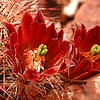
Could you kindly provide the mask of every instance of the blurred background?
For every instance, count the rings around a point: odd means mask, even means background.
[[[78,24],[82,23],[86,25],[88,29],[89,28],[90,28],[96,25],[99,25],[100,23],[100,17],[99,19],[100,13],[100,0],[40,0],[39,3],[39,7],[41,8],[43,9],[41,9],[44,15],[48,17],[54,18],[59,20],[61,24],[61,27],[65,27],[70,24],[74,23],[78,23]]]

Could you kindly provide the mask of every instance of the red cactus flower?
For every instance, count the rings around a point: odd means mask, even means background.
[[[81,29],[77,29],[74,35],[73,46],[73,52],[74,50],[72,58],[75,63],[75,64],[72,68],[71,66],[71,71],[69,73],[69,78],[71,79],[75,79],[80,80],[87,79],[99,73],[100,71],[100,26],[97,26],[87,31],[86,30],[85,26],[83,24]]]
[[[63,58],[65,53],[68,53],[69,51],[69,43],[64,41],[63,40],[63,33],[62,29],[61,31],[57,33],[55,29],[54,24],[49,25],[51,26],[46,27],[43,17],[41,13],[42,12],[38,12],[34,19],[32,17],[29,13],[26,12],[23,17],[21,24],[17,32],[13,25],[9,24],[4,22],[3,25],[7,28],[8,32],[8,35],[10,39],[10,42],[7,44],[5,45],[9,48],[8,49],[6,52],[7,54],[11,59],[13,63],[14,67],[14,73],[18,73],[26,80],[37,81],[40,77],[43,78],[49,75],[51,75],[58,72],[59,71],[61,71],[65,69],[65,67],[63,67],[64,62]]]
[[[74,35],[72,42],[72,51],[69,58],[71,62],[71,63],[68,68],[68,69],[64,74],[64,76],[67,72],[67,76],[69,80],[74,80],[75,83],[75,81],[90,79],[88,78],[92,77],[100,72],[100,26],[96,26],[93,28],[87,31],[86,30],[85,26],[83,24],[80,29],[79,27],[75,32]]]

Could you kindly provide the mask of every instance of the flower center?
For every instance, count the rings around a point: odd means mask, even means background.
[[[100,46],[96,44],[92,46],[90,51],[88,52],[79,52],[89,60],[91,61],[92,60],[93,61],[98,59],[99,57],[100,59]]]
[[[43,68],[45,61],[45,56],[48,50],[46,45],[42,44],[37,48],[32,50],[26,49],[24,50],[24,54],[23,55],[25,60],[24,61],[25,68],[31,69],[32,70],[36,70],[37,72],[41,72],[39,71],[44,70],[44,66]]]

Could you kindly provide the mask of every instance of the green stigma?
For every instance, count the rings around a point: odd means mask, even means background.
[[[96,44],[92,46],[91,49],[91,54],[95,56],[96,55],[99,53],[100,53],[100,46]]]
[[[41,45],[40,44],[38,48],[37,52],[38,50],[38,55],[41,56],[45,56],[46,55],[48,50],[46,45],[42,44]]]

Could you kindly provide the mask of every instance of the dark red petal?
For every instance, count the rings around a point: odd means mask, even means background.
[[[65,62],[64,61],[61,65],[60,70],[59,68],[59,72],[61,72],[65,71],[68,67],[67,67]]]
[[[83,73],[74,78],[74,80],[84,80],[88,79],[88,74],[90,73],[86,72],[84,73]]]
[[[16,33],[16,31],[13,25],[5,22],[2,22],[2,24],[6,27],[8,35],[9,37],[11,33]]]
[[[70,55],[72,48],[72,44],[71,46],[70,42],[66,41],[61,41],[60,44],[60,50],[62,50],[65,56],[68,57]]]
[[[31,26],[30,24],[30,30],[29,28],[30,32],[29,30],[30,33],[28,42],[29,40],[30,42],[31,47],[35,47],[34,48],[38,47],[39,41],[41,41],[37,38],[41,38],[39,37],[44,36],[40,33],[39,32],[39,27],[40,27],[38,22],[34,21],[36,22],[32,22]]]
[[[15,53],[14,48],[15,50],[14,46],[17,42],[17,34],[16,33],[12,33],[10,36],[10,50],[14,56]]]
[[[54,24],[52,24],[46,28],[45,31],[43,38],[44,37],[43,39],[42,37],[42,41],[45,41],[47,44],[51,39],[52,38],[57,38],[57,34],[55,29],[54,28]]]
[[[78,64],[80,65],[76,65],[74,69],[72,71],[71,69],[70,76],[72,78],[74,78],[80,76],[80,75],[90,71],[93,67],[93,64],[88,60],[85,59],[83,60]]]
[[[44,44],[46,44],[50,41],[51,37],[52,34],[50,30],[51,30],[50,27],[52,26],[50,26],[46,28],[45,24],[44,23],[45,28],[42,29],[41,27],[42,31],[40,32],[42,32],[41,37],[40,41],[41,40],[40,42]],[[42,25],[44,24],[40,24]],[[43,27],[44,26],[42,26],[42,27]]]
[[[35,17],[34,20],[35,21],[39,22],[40,23],[45,23],[43,16],[41,12],[42,11],[38,11],[38,12]]]
[[[92,71],[96,70],[100,70],[100,63],[99,63],[95,61],[93,63],[92,61],[93,67],[91,70]]]
[[[22,35],[23,43],[24,41],[27,45],[28,41],[29,43],[28,39],[30,31],[29,29],[30,25],[31,24],[33,20],[31,15],[27,12],[26,12],[23,17],[21,24],[22,28]]]
[[[22,56],[24,49],[28,48],[30,46],[28,45],[23,41],[22,34],[22,27],[20,26],[18,30],[18,40],[16,46],[17,50],[16,53],[18,54],[16,54],[19,59],[20,59],[21,55]]]
[[[89,78],[91,78],[99,73],[100,73],[100,70],[94,70],[92,71],[86,72],[82,74],[81,75],[76,77],[75,79],[79,80],[83,80],[84,79],[85,80]]]
[[[51,75],[55,75],[53,74],[57,73],[58,70],[56,68],[52,67],[53,68],[45,69],[41,74],[40,76],[43,80],[46,76],[47,77]]]
[[[56,62],[50,67],[46,69],[41,73],[41,77],[44,78],[48,76],[53,75],[56,73],[64,71],[66,66],[64,66],[65,64],[62,58],[57,59],[56,57],[55,60],[56,58]],[[50,66],[50,65],[49,64],[49,66]]]
[[[54,38],[53,39],[52,38],[48,44],[47,43],[48,51],[46,57],[47,55],[47,58],[51,59],[59,52],[60,48],[60,41],[58,39]]]
[[[34,81],[32,82],[37,81],[38,81],[38,80],[40,76],[40,74],[35,70],[26,69],[23,74],[24,78],[26,79],[24,80],[30,81]]]
[[[26,49],[24,48],[29,46],[27,45],[26,44],[23,40],[22,35],[23,35],[22,32],[22,27],[20,26],[18,30],[18,41],[20,49],[21,50]]]
[[[18,56],[20,53],[20,51],[18,51],[19,47],[19,44],[17,42],[14,46],[15,52],[15,57],[18,58]]]
[[[63,36],[64,34],[63,30],[62,30],[58,32],[58,38],[61,42],[63,40]]]
[[[37,33],[35,33],[37,36],[38,37],[36,41],[38,42],[36,43],[40,45],[41,44],[46,44],[48,42],[43,40],[43,39],[47,38],[45,34],[46,34],[46,30],[45,32],[46,28],[46,25],[43,23],[39,24],[39,25]]]
[[[54,66],[55,64],[56,66],[63,63],[62,60],[63,60],[63,56],[64,56],[62,51],[61,51],[57,53],[54,58],[51,59],[51,63],[49,60],[48,62],[50,62],[50,65]],[[48,64],[48,66],[49,66],[49,65]]]
[[[62,63],[63,57],[63,53],[61,52],[59,52],[55,55],[56,56],[51,59],[46,58],[45,65],[44,65],[46,69],[51,67],[61,65]]]
[[[37,47],[41,44],[47,44],[47,43],[50,39],[50,37],[49,33],[46,32],[46,25],[44,23],[40,23],[40,24],[37,22],[33,22],[30,27],[30,34],[29,39],[31,48],[32,47]]]
[[[78,47],[79,48],[82,44],[83,43],[86,36],[86,29],[84,25],[82,23],[81,29],[77,29],[75,32],[74,37],[74,43],[75,47]]]
[[[21,25],[18,29],[18,43],[22,44],[22,28]]]
[[[53,22],[49,28],[49,32],[51,35],[52,33],[51,38],[57,38],[57,34],[54,23]]]

